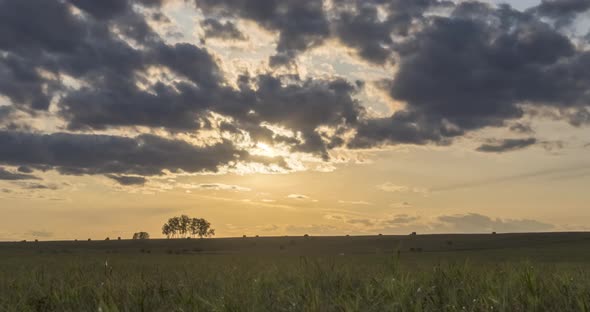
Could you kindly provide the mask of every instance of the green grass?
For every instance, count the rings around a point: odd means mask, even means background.
[[[567,234],[502,237],[454,236],[452,247],[447,244],[448,236],[400,237],[283,238],[154,241],[146,242],[115,241],[107,242],[34,243],[0,244],[0,311],[555,311],[590,311],[590,247],[587,234]],[[424,252],[408,252],[419,244]]]

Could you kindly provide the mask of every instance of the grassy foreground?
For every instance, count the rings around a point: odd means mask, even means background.
[[[173,252],[155,249],[115,249],[115,242],[89,249],[51,249],[54,245],[21,248],[0,246],[0,311],[374,311],[590,311],[590,265],[586,262],[589,244],[585,238],[558,242],[541,247],[474,250],[441,250],[431,252],[385,251],[369,254],[321,254],[305,255],[287,252],[285,248],[273,253],[233,253]],[[154,242],[152,247],[166,246],[166,242]],[[546,255],[558,254],[552,258]],[[324,244],[334,246],[334,242]]]

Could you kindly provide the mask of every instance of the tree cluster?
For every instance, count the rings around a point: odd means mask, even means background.
[[[142,240],[149,239],[150,237],[149,233],[145,232],[135,232],[133,236],[133,240]]]
[[[167,238],[174,238],[195,237],[197,236],[201,238],[206,237],[215,236],[215,230],[211,228],[211,224],[207,220],[200,218],[191,218],[186,215],[182,215],[179,217],[174,217],[169,219],[167,223],[162,226],[162,234],[166,235]]]

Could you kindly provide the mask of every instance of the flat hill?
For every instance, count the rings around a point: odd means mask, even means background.
[[[590,260],[590,232],[564,232],[562,233],[522,233],[500,234],[459,234],[356,236],[296,236],[196,239],[160,239],[138,240],[78,241],[9,242],[0,243],[0,255],[33,254],[76,254],[99,253],[144,254],[195,255],[279,255],[312,256],[333,256],[383,254],[408,255],[415,257],[449,258],[468,256],[476,256],[481,259],[498,260],[515,258],[529,258],[537,260],[558,261],[567,255],[568,262]]]

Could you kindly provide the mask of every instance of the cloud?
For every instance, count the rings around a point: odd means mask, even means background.
[[[213,145],[204,147],[194,146],[184,141],[166,139],[151,135],[141,135],[134,138],[104,135],[71,134],[67,133],[39,134],[5,131],[0,131],[0,143],[3,147],[0,151],[0,164],[36,166],[56,169],[63,174],[119,174],[158,175],[163,174],[163,170],[174,172],[182,171],[195,173],[207,171],[216,171],[219,166],[227,164],[232,161],[237,161],[241,157],[247,158],[247,153],[236,149],[233,144],[227,141]]]
[[[370,202],[364,201],[349,201],[339,200],[338,203],[348,205],[374,205]]]
[[[384,221],[384,223],[392,225],[399,224],[406,224],[414,222],[419,220],[421,218],[417,216],[412,216],[405,214],[399,214],[401,215],[397,215],[390,219]]]
[[[389,205],[389,207],[394,208],[411,208],[414,206],[408,202],[399,202],[397,203],[393,203]]]
[[[299,194],[290,194],[286,197],[290,199],[303,200],[309,200],[310,198],[310,197],[305,195]]]
[[[252,190],[249,188],[236,185],[231,185],[220,183],[204,183],[202,184],[198,184],[194,185],[190,184],[180,184],[178,185],[182,188],[188,189],[203,190],[227,191],[248,192]]]
[[[506,127],[520,133],[533,133],[525,124],[517,124],[531,109],[556,111],[556,116],[576,127],[590,125],[589,100],[590,54],[547,19],[568,20],[589,8],[586,0],[546,1],[525,13],[504,5],[494,6],[480,2],[348,0],[272,0],[254,3],[246,0],[190,0],[200,12],[198,18],[206,38],[243,39],[247,36],[236,27],[246,21],[277,35],[276,47],[265,70],[233,72],[204,43],[173,43],[151,26],[155,16],[164,14],[162,0],[66,0],[62,1],[0,0],[0,93],[10,106],[0,106],[0,140],[22,153],[0,150],[0,164],[57,170],[65,174],[108,174],[123,183],[142,184],[141,177],[173,172],[216,172],[220,166],[235,166],[237,162],[289,167],[282,157],[263,159],[246,151],[259,142],[280,147],[289,152],[330,161],[335,149],[354,149],[401,144],[448,145],[458,138],[488,127]],[[366,82],[329,75],[318,77],[297,66],[297,57],[328,42],[337,42],[361,60],[392,73],[377,83],[390,99],[403,105],[388,117],[372,117],[360,95]],[[20,115],[33,119],[51,118],[49,124],[69,133],[32,132],[30,125],[13,122]],[[480,146],[481,151],[500,152],[526,147],[534,142],[508,139]],[[560,149],[561,142],[535,142],[550,150]],[[164,138],[178,134],[192,142]],[[285,129],[292,136],[277,132],[269,127]]]
[[[26,233],[24,234],[35,238],[50,238],[54,236],[54,232],[36,230],[32,230]]]
[[[428,194],[429,190],[424,188],[412,187],[397,185],[390,182],[386,182],[377,186],[377,190],[378,189],[385,192],[396,193],[415,193]]]
[[[492,140],[488,143],[484,144],[477,148],[477,151],[491,153],[501,153],[523,149],[537,143],[537,139],[533,138],[529,138],[525,139],[510,139],[496,140]]]
[[[8,171],[4,168],[0,167],[0,180],[39,180],[39,178],[33,175],[22,173],[17,173]]]
[[[368,219],[348,219],[347,222],[354,225],[361,225],[367,227],[373,226],[374,224],[374,222],[372,220]]]
[[[248,0],[195,0],[196,4],[206,15],[215,16],[237,17],[255,22],[262,27],[268,30],[279,33],[277,45],[277,54],[271,57],[270,62],[273,66],[289,64],[299,54],[315,46],[321,45],[329,35],[329,23],[324,8],[323,1],[314,0],[310,1],[288,0],[274,0],[253,3]]]
[[[538,6],[529,9],[529,11],[543,16],[555,19],[558,26],[565,26],[571,23],[577,14],[590,10],[590,2],[586,0],[542,0]]]
[[[27,182],[15,182],[15,184],[27,190],[52,190],[54,191],[59,189],[62,187],[58,184],[54,183],[47,183]]]
[[[509,129],[513,132],[524,134],[532,134],[535,132],[534,131],[529,123],[525,123],[517,122],[510,126]]]
[[[495,231],[500,232],[528,232],[547,231],[553,229],[553,225],[548,224],[534,220],[524,219],[502,219],[498,218],[494,219],[480,214],[470,213],[472,214],[458,215],[446,215],[438,217],[438,221],[443,222],[452,231],[464,233],[479,233]]]
[[[140,185],[144,185],[147,181],[147,179],[143,177],[137,176],[116,175],[106,175],[107,177],[116,181],[120,184],[125,186]]]
[[[246,40],[246,36],[241,32],[233,22],[227,21],[224,23],[212,18],[207,18],[201,22],[201,26],[204,31],[205,38],[217,38],[227,40]]]
[[[424,26],[396,48],[399,60],[398,69],[393,78],[382,83],[392,100],[405,103],[405,108],[397,111],[387,118],[367,119],[359,124],[356,137],[348,145],[354,149],[393,144],[433,144],[444,145],[452,143],[453,139],[486,127],[501,127],[524,116],[523,104],[541,109],[584,111],[589,99],[585,86],[590,85],[590,75],[579,70],[590,63],[590,55],[587,51],[577,50],[571,40],[554,28],[528,13],[517,11],[505,5],[495,7],[479,2],[462,2],[452,8],[450,16],[433,16],[427,19]],[[561,117],[576,126],[573,119],[565,115]]]

